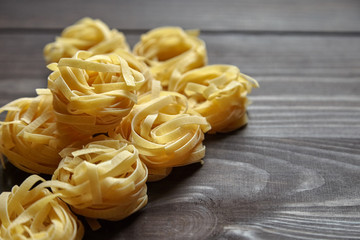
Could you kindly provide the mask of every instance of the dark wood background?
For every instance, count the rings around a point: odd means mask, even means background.
[[[141,34],[152,28],[167,25],[175,25],[188,29],[199,28],[207,46],[210,63],[221,63],[237,65],[242,71],[258,80],[260,88],[254,90],[250,97],[253,103],[249,108],[250,123],[244,128],[231,133],[206,136],[207,151],[204,166],[196,165],[178,168],[166,180],[149,184],[149,203],[144,209],[125,220],[118,222],[101,221],[103,228],[95,232],[87,231],[84,239],[360,239],[360,36],[360,1],[354,0],[213,0],[97,1],[82,1],[64,0],[54,3],[50,1],[22,1],[0,1],[0,106],[20,97],[35,96],[35,88],[45,87],[48,73],[42,54],[42,47],[59,35],[62,29],[85,16],[101,19],[111,27],[124,32],[131,46],[137,42]],[[27,176],[7,163],[7,170],[0,169],[0,190],[4,191],[21,182]]]

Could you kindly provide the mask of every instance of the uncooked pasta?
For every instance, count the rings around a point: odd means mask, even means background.
[[[22,239],[43,240],[78,240],[82,239],[84,233],[84,229],[82,224],[70,210],[66,204],[58,198],[59,194],[53,194],[46,188],[42,184],[36,185],[37,182],[44,182],[45,180],[36,175],[31,175],[19,186],[15,185],[10,192],[2,192],[0,196],[0,238],[4,240]],[[46,181],[44,185],[49,185]]]
[[[251,92],[252,88],[258,86],[256,80],[240,72],[237,67],[230,65],[210,65],[204,67],[192,70],[182,74],[178,72],[174,73],[170,81],[169,90],[175,91],[183,94],[189,98],[190,107],[205,117],[212,127],[210,133],[221,132],[227,132],[232,131],[246,124],[247,120],[246,108],[248,103],[247,95]]]
[[[153,29],[143,35],[131,52],[123,34],[115,29],[110,29],[103,21],[84,18],[65,29],[55,41],[46,45],[43,52],[49,68],[52,72],[48,77],[48,89],[37,89],[37,97],[17,99],[1,108],[0,113],[7,112],[5,120],[0,123],[0,152],[16,167],[26,172],[52,174],[51,180],[47,181],[33,174],[19,186],[14,186],[10,192],[3,192],[0,196],[0,239],[81,239],[84,233],[83,226],[71,211],[86,218],[92,228],[100,227],[97,219],[116,221],[123,219],[145,207],[148,201],[147,181],[158,181],[168,176],[174,168],[194,163],[206,163],[204,142],[206,133],[229,132],[244,126],[247,122],[248,95],[258,84],[254,79],[242,73],[235,65],[207,65],[207,52],[205,42],[199,38],[199,30],[184,30],[179,27],[162,27]]]
[[[164,90],[167,90],[168,82],[174,70],[176,70],[183,73],[192,69],[207,65],[207,56],[205,43],[198,36],[199,31],[185,31],[178,27],[162,27],[151,30],[141,36],[141,41],[136,44],[133,51],[136,55],[144,57],[146,62],[150,67],[153,77],[157,80],[161,81]]]
[[[125,59],[129,65],[129,67],[143,74],[145,79],[145,83],[137,90],[137,95],[141,95],[150,91],[151,89],[151,85],[153,78],[153,77],[148,66],[145,64],[144,59],[143,57],[136,56],[130,52],[122,49],[118,49],[114,51],[114,53]]]
[[[73,211],[77,214],[92,218],[111,220],[119,220],[126,217],[145,206],[147,202],[147,188],[146,183],[148,174],[146,166],[139,160],[138,150],[131,144],[125,141],[118,135],[111,138],[104,136],[99,136],[94,139],[83,147],[66,148],[60,153],[63,158],[58,168],[53,175],[51,185],[54,192],[60,194],[61,199],[70,205]]]
[[[64,146],[70,143],[71,139],[67,138],[65,139],[61,138],[57,130],[55,116],[52,107],[52,97],[51,92],[47,89],[37,89],[38,96],[33,98],[22,98],[15,100],[0,108],[0,112],[7,111],[6,120],[0,123],[0,150],[13,165],[24,171],[31,173],[39,173],[52,174],[57,167],[61,159],[58,154]]]
[[[54,72],[48,76],[48,86],[54,96],[53,105],[58,124],[73,128],[74,131],[90,135],[100,133],[104,133],[118,125],[122,118],[128,114],[137,100],[137,96],[136,91],[146,82],[143,74],[129,67],[127,61],[116,54],[104,55],[94,55],[90,52],[80,51],[71,58],[62,58],[58,64],[49,65],[49,68]]]
[[[47,44],[44,49],[44,55],[46,62],[50,63],[53,62],[58,62],[62,58],[68,58],[74,56],[78,50],[84,50],[90,51],[94,54],[104,54],[113,52],[117,49],[123,49],[129,51],[129,47],[123,34],[115,29],[110,30],[106,24],[99,19],[83,18],[74,24],[66,28],[62,31],[61,36],[56,38],[55,42]]]
[[[140,97],[137,105],[135,105],[129,115],[124,118],[118,130],[124,138],[132,142],[139,151],[140,157],[148,167],[150,169],[162,169],[185,165],[201,161],[205,154],[205,148],[202,142],[204,138],[204,133],[211,128],[205,118],[188,109],[187,100],[185,96],[175,92],[164,91],[160,91],[153,82],[153,91]],[[168,171],[163,171],[165,176]]]

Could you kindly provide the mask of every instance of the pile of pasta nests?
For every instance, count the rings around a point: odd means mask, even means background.
[[[19,186],[14,186],[10,192],[3,192],[0,196],[0,238],[8,239],[82,239],[84,232],[83,225],[73,213],[92,219],[121,220],[144,207],[148,201],[146,181],[157,181],[169,175],[173,167],[182,166],[202,161],[205,154],[204,134],[233,131],[247,123],[246,108],[248,104],[247,95],[253,87],[258,87],[257,82],[232,65],[207,65],[207,55],[205,43],[198,36],[199,32],[194,30],[186,31],[178,27],[163,27],[154,29],[142,35],[140,40],[131,51],[123,33],[109,27],[100,20],[85,18],[64,29],[55,41],[46,45],[44,49],[44,56],[52,73],[48,76],[48,89],[36,89],[37,96],[32,98],[20,98],[2,107],[0,112],[7,112],[5,120],[0,123],[0,151],[17,168],[32,174]],[[39,173],[52,175],[52,180],[45,180],[37,175]]]

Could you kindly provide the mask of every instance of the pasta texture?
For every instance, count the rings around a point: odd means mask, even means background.
[[[160,91],[160,82],[157,87],[153,82],[153,91],[140,97],[137,105],[135,105],[129,115],[125,117],[116,131],[120,132],[124,138],[132,142],[139,151],[141,160],[148,166],[150,175],[150,180],[157,180],[168,175],[172,167],[181,166],[201,161],[205,153],[205,147],[202,143],[205,133],[211,128],[206,119],[194,112],[188,109],[186,97],[176,92]]]
[[[62,200],[69,204],[74,212],[80,215],[92,218],[111,220],[121,220],[145,206],[148,200],[146,183],[148,174],[146,166],[141,162],[138,155],[138,151],[133,145],[126,142],[118,135],[111,138],[103,136],[99,136],[82,148],[65,148],[61,153],[63,158],[52,178],[52,190],[56,193],[60,194]]]
[[[122,49],[118,49],[113,52],[118,55],[122,58],[126,60],[130,68],[131,68],[143,74],[145,79],[145,83],[137,90],[137,95],[141,95],[146,93],[150,91],[151,89],[151,84],[153,80],[153,77],[148,66],[145,63],[143,58],[138,56],[136,56],[130,52]]]
[[[253,87],[258,87],[258,83],[252,78],[240,72],[237,67],[230,65],[209,65],[204,67],[192,70],[182,74],[178,72],[174,73],[169,85],[169,90],[181,93],[188,96],[190,108],[204,116],[211,125],[211,131],[208,133],[225,132],[232,131],[246,124],[247,120],[246,108],[248,104],[247,94],[250,93]]]
[[[247,96],[258,84],[254,79],[240,72],[239,68],[231,65],[207,65],[207,55],[205,43],[198,37],[199,32],[195,30],[185,31],[178,27],[163,27],[154,29],[144,34],[131,52],[123,34],[97,19],[84,18],[65,29],[55,41],[46,45],[43,52],[49,68],[52,72],[48,77],[48,89],[37,89],[38,97],[18,99],[0,108],[0,113],[7,112],[5,120],[0,122],[0,152],[17,168],[30,173],[53,174],[49,182],[36,175],[29,176],[20,186],[14,186],[10,192],[3,192],[0,196],[0,239],[46,239],[77,240],[83,237],[84,229],[81,223],[70,210],[86,218],[93,229],[100,227],[96,219],[116,221],[123,219],[144,207],[148,201],[146,181],[159,181],[170,174],[173,168],[203,161],[205,154],[204,138],[206,133],[229,132],[247,124],[246,108],[249,103]]]
[[[52,97],[51,92],[47,89],[38,89],[38,96],[34,98],[21,98],[9,103],[1,108],[0,112],[7,111],[6,120],[0,123],[0,152],[5,155],[11,163],[21,170],[31,173],[39,173],[52,174],[57,167],[61,159],[58,154],[70,139],[61,139],[57,130],[55,116],[52,107]]]
[[[48,78],[48,87],[51,91],[53,95],[53,105],[58,124],[62,129],[67,128],[84,134],[91,135],[99,133],[105,133],[119,124],[122,118],[128,114],[137,100],[137,95],[136,91],[146,82],[143,74],[131,68],[125,59],[116,54],[102,55],[92,55],[91,52],[80,51],[71,58],[62,58],[58,64],[52,64],[48,66],[53,71]]]
[[[178,27],[163,27],[154,29],[141,36],[141,41],[136,44],[133,50],[134,54],[145,58],[145,62],[150,66],[151,72],[155,79],[161,81],[164,90],[167,90],[168,83],[172,73],[176,70],[181,73],[203,66],[207,64],[207,56],[205,42],[198,38],[199,31],[185,31]]]
[[[83,18],[74,24],[66,28],[62,31],[61,36],[56,38],[55,42],[50,43],[46,45],[43,51],[46,63],[57,62],[62,58],[69,58],[75,55],[76,52],[80,50],[85,50],[90,51],[94,54],[102,54],[111,53],[118,49],[123,49],[129,51],[129,47],[123,34],[115,29],[110,30],[108,26],[103,22],[101,20],[88,18]]]
[[[15,185],[10,192],[2,192],[0,196],[0,238],[4,240],[23,239],[50,240],[78,240],[82,239],[84,233],[84,229],[82,224],[70,210],[64,202],[58,199],[59,194],[53,194],[41,184],[34,186],[37,182],[45,180],[36,175],[31,175],[19,186]]]

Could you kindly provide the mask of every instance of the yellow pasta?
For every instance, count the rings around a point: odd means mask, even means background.
[[[14,186],[10,192],[2,192],[0,196],[0,238],[4,240],[22,239],[45,240],[79,240],[83,238],[84,230],[82,223],[72,213],[64,202],[58,199],[59,194],[53,194],[42,185],[42,184],[35,186],[37,182],[45,180],[36,175],[32,175],[25,180],[20,186]]]
[[[141,41],[136,44],[133,51],[136,55],[145,57],[145,60],[150,67],[153,77],[157,80],[161,81],[163,87],[167,91],[168,82],[172,73],[176,70],[184,74],[186,71],[206,65],[207,61],[207,56],[205,44],[202,40],[198,38],[198,31],[185,31],[178,27],[163,27],[161,28],[156,28],[141,36]]]
[[[130,52],[122,49],[118,49],[114,51],[114,53],[125,59],[131,68],[143,74],[145,79],[145,83],[138,89],[137,94],[140,95],[149,92],[151,89],[151,84],[153,80],[153,77],[148,66],[145,64],[142,57],[136,56]]]
[[[50,63],[53,62],[58,62],[62,58],[68,58],[74,56],[77,51],[82,50],[90,51],[94,54],[103,54],[110,53],[118,49],[123,49],[129,51],[129,47],[123,34],[115,29],[110,30],[108,26],[100,20],[96,19],[92,19],[87,17],[80,20],[73,25],[66,28],[62,31],[61,36],[56,38],[55,42],[50,43],[46,45],[43,52],[46,62]]]
[[[211,125],[211,131],[208,133],[223,132],[227,132],[232,131],[246,124],[247,120],[246,107],[248,103],[247,95],[253,87],[258,87],[258,83],[252,78],[240,72],[237,67],[230,65],[210,65],[204,67],[192,70],[184,74],[174,73],[169,85],[169,90],[175,91],[186,95],[189,99],[190,107],[205,117]]]
[[[119,220],[126,217],[145,206],[147,202],[147,188],[146,184],[148,172],[146,166],[139,160],[138,151],[133,145],[126,143],[119,135],[111,137],[99,136],[82,148],[66,148],[61,152],[62,160],[58,168],[53,175],[51,185],[54,192],[59,194],[64,201],[69,204],[74,212],[81,215],[92,218],[111,220]]]
[[[173,168],[171,167],[167,168],[148,168],[148,182],[154,182],[159,181],[167,177],[171,173]]]
[[[187,99],[179,93],[166,91],[159,91],[153,83],[153,91],[140,97],[137,105],[135,105],[129,115],[125,117],[116,131],[120,132],[122,136],[134,144],[139,151],[140,157],[148,167],[151,174],[150,180],[157,180],[160,174],[152,170],[163,169],[161,174],[164,178],[169,173],[172,167],[185,165],[201,161],[205,153],[205,148],[202,143],[204,136],[204,132],[208,131],[210,127],[205,118],[192,111],[187,109]]]
[[[54,96],[53,104],[56,117],[59,126],[65,126],[81,133],[91,135],[99,133],[104,133],[118,125],[122,118],[128,114],[137,99],[136,91],[146,82],[143,74],[131,68],[125,59],[116,54],[102,55],[94,55],[90,52],[80,51],[75,54],[73,58],[62,58],[58,64],[52,64],[48,66],[54,72],[48,76],[48,86]]]
[[[91,226],[95,228],[99,226],[96,219],[118,221],[145,207],[148,201],[146,181],[159,181],[170,174],[173,168],[202,161],[205,154],[204,133],[229,132],[247,124],[246,108],[249,103],[247,96],[258,84],[254,79],[240,72],[237,67],[230,65],[207,65],[207,55],[205,42],[198,38],[199,32],[195,30],[185,31],[178,27],[163,27],[154,29],[144,34],[131,52],[123,34],[115,29],[111,29],[99,19],[84,18],[63,30],[60,37],[45,46],[44,56],[52,73],[48,76],[48,89],[37,89],[38,97],[18,99],[0,108],[0,113],[7,111],[6,119],[0,123],[0,152],[6,156],[13,165],[27,172],[53,174],[49,182],[35,175],[30,176],[19,186],[14,186],[11,192],[3,192],[0,196],[0,239],[82,239],[84,232],[82,224],[71,212],[66,204],[77,214],[87,217]]]
[[[72,138],[61,138],[56,126],[55,115],[52,108],[52,97],[51,92],[47,89],[38,89],[38,96],[34,98],[20,98],[0,108],[0,113],[7,110],[7,114],[4,122],[0,122],[0,152],[6,156],[11,163],[21,170],[32,173],[39,173],[52,174],[57,167],[61,159],[58,154],[64,146],[71,142]]]

